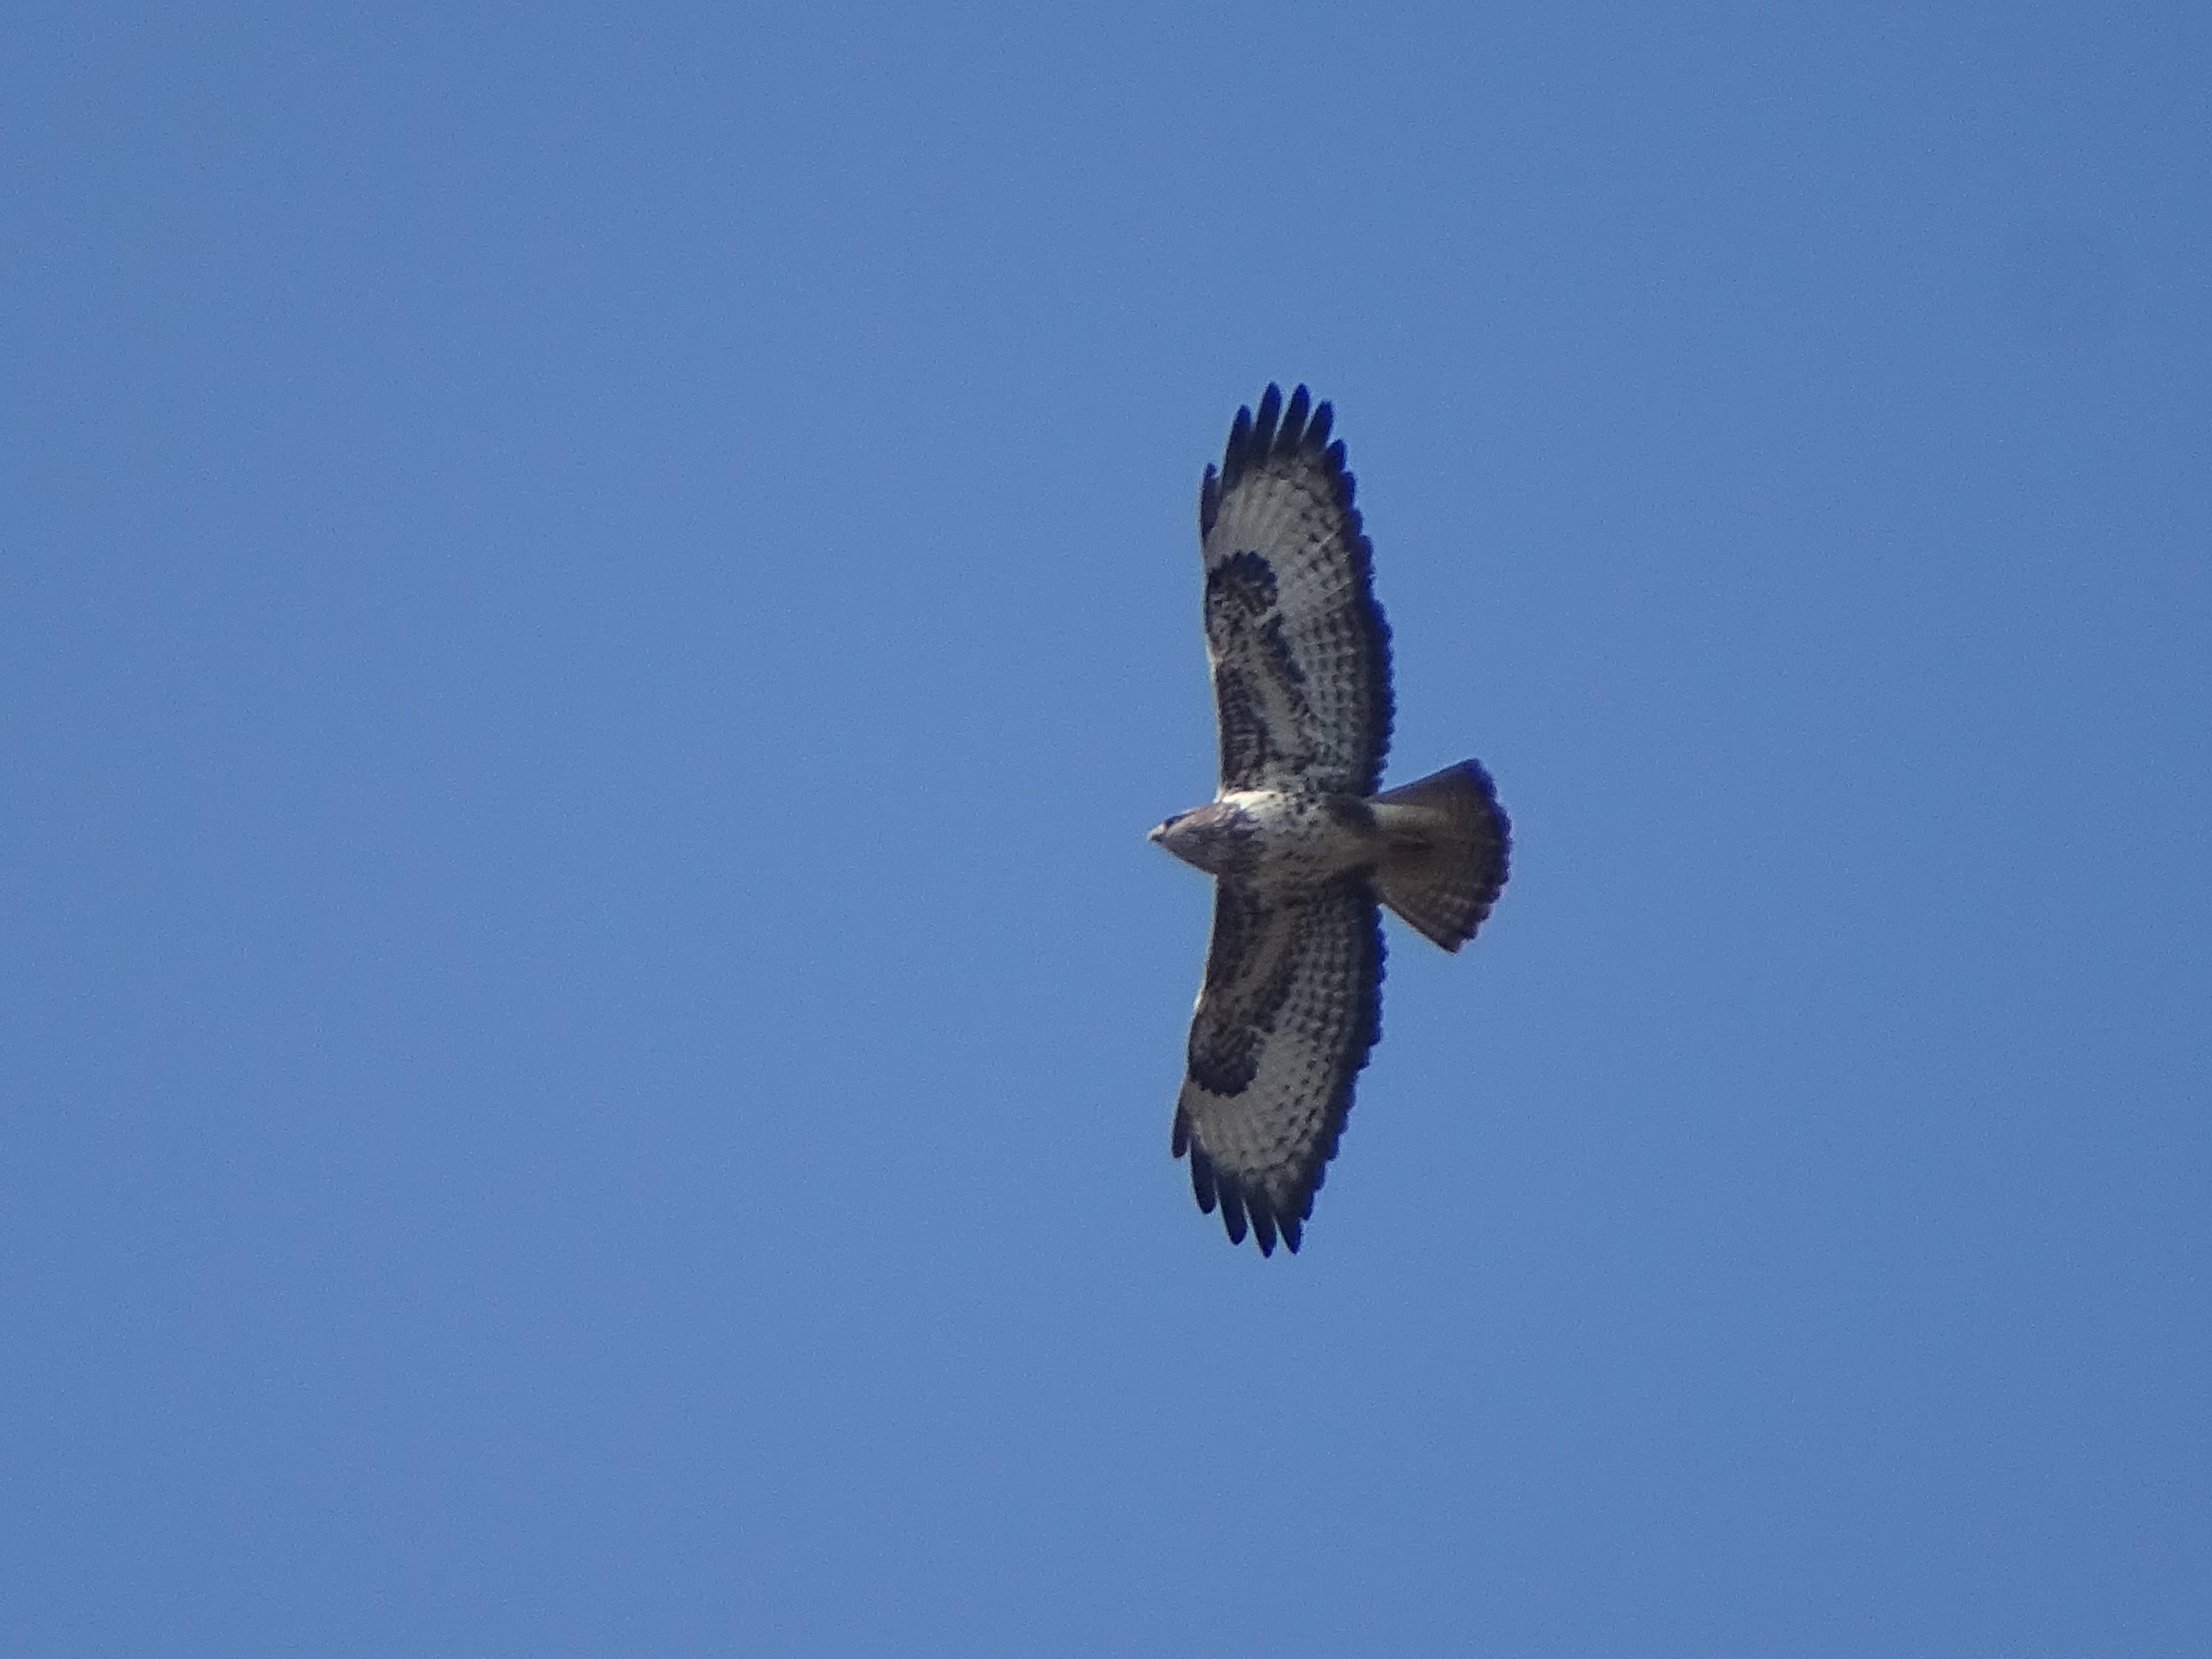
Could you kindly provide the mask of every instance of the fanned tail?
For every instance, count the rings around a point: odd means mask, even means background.
[[[1458,951],[1487,916],[1507,879],[1510,845],[1510,822],[1496,799],[1493,781],[1480,763],[1472,759],[1372,798],[1386,846],[1375,874],[1376,895],[1403,920],[1447,951]]]

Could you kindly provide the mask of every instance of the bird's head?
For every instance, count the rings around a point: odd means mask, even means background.
[[[1214,875],[1235,874],[1249,867],[1255,855],[1254,828],[1244,811],[1226,802],[1217,801],[1172,816],[1150,831],[1147,839],[1182,860]]]

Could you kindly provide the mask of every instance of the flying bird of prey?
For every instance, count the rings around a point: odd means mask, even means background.
[[[1264,1255],[1281,1240],[1294,1253],[1350,1108],[1355,1079],[1378,1038],[1384,952],[1378,901],[1446,951],[1457,951],[1489,914],[1507,876],[1510,826],[1486,771],[1473,759],[1393,790],[1378,792],[1393,716],[1388,630],[1371,589],[1371,557],[1342,441],[1330,442],[1332,406],[1269,384],[1256,410],[1238,410],[1220,467],[1207,466],[1199,499],[1205,625],[1221,750],[1216,799],[1158,825],[1149,839],[1216,879],[1212,933],[1173,1129],[1173,1155],[1187,1157],[1200,1210],[1220,1210],[1233,1244],[1252,1233]]]

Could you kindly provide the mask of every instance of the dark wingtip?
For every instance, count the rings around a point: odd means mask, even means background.
[[[1211,533],[1219,511],[1222,490],[1222,480],[1217,469],[1210,463],[1205,470],[1201,483],[1200,507],[1200,521],[1201,540]]]
[[[1249,466],[1251,455],[1251,439],[1253,429],[1253,415],[1249,406],[1240,406],[1233,423],[1225,446],[1216,492],[1216,499],[1236,484]]]
[[[1213,1167],[1201,1149],[1193,1144],[1190,1149],[1190,1169],[1194,1196],[1202,1214],[1211,1214],[1216,1207],[1217,1192]]]
[[[1276,1224],[1270,1203],[1264,1193],[1254,1193],[1247,1199],[1248,1212],[1256,1239],[1263,1257],[1271,1257],[1276,1241]]]
[[[1221,1212],[1230,1241],[1234,1244],[1242,1244],[1247,1234],[1248,1221],[1241,1191],[1233,1180],[1223,1180],[1217,1188]]]
[[[1344,470],[1344,452],[1341,443],[1328,443],[1334,419],[1332,405],[1314,400],[1306,384],[1297,384],[1286,403],[1278,384],[1270,382],[1256,406],[1240,407],[1231,428],[1220,467],[1213,483],[1202,486],[1201,506],[1201,534],[1210,533],[1222,495],[1235,486],[1248,469],[1272,454],[1285,455],[1311,451],[1326,454],[1336,479],[1340,505],[1350,507],[1351,481]]]
[[[1289,1252],[1295,1254],[1298,1252],[1302,1241],[1302,1221],[1293,1215],[1286,1214],[1278,1219],[1283,1244]]]
[[[1301,1241],[1302,1216],[1287,1212],[1279,1213],[1269,1196],[1263,1191],[1248,1192],[1234,1177],[1218,1174],[1192,1129],[1187,1111],[1178,1104],[1172,1135],[1172,1153],[1178,1158],[1188,1157],[1193,1194],[1201,1213],[1210,1214],[1220,1209],[1230,1242],[1241,1245],[1249,1229],[1264,1256],[1271,1256],[1278,1240],[1295,1254]],[[1306,1214],[1310,1214],[1311,1198],[1305,1198]]]
[[[1279,385],[1269,382],[1263,393],[1254,415],[1252,448],[1256,453],[1263,455],[1272,451],[1282,410],[1283,397]]]

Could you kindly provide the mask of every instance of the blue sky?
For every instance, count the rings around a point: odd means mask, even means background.
[[[2212,1643],[2209,819],[2212,815],[2212,29],[2197,6],[1232,6],[1198,10],[374,8],[359,17],[79,6],[19,12],[0,70],[0,974],[5,980],[0,1642],[11,1655],[1091,1654],[2185,1655]],[[1393,781],[1480,755],[1515,820],[1514,876],[1482,938],[1458,959],[1393,930],[1384,1034],[1301,1254],[1264,1261],[1197,1214],[1167,1139],[1208,897],[1143,831],[1211,792],[1213,743],[1197,618],[1194,489],[1234,411],[1274,378],[1337,402],[1399,648]]]

